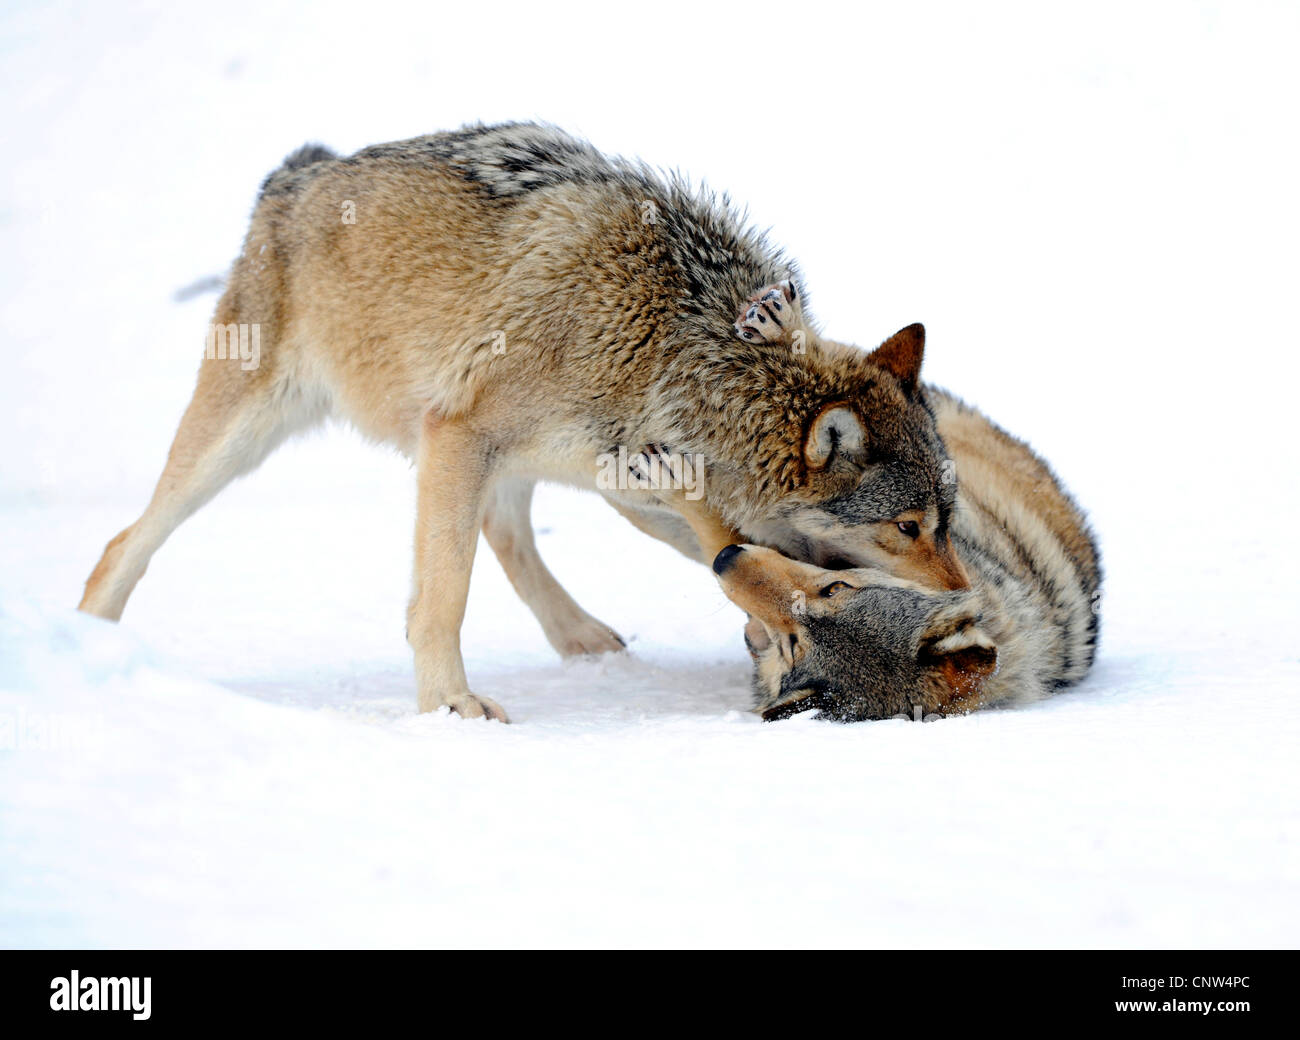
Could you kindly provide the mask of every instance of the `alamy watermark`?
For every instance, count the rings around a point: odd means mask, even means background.
[[[252,371],[260,366],[260,353],[261,326],[257,323],[234,323],[226,324],[214,323],[209,326],[206,341],[205,360],[239,360],[243,371]]]
[[[51,980],[49,1005],[52,1011],[95,1011],[130,1012],[133,1020],[144,1021],[151,1017],[151,977],[83,977],[74,969],[66,976],[59,976]]]
[[[596,487],[600,490],[620,490],[683,491],[688,501],[697,501],[705,495],[703,486],[705,465],[703,453],[630,452],[626,446],[620,445],[617,450],[597,455]]]
[[[101,716],[90,716],[80,713],[62,713],[32,712],[20,710],[0,712],[0,751],[78,751],[101,745],[105,737],[105,719]]]

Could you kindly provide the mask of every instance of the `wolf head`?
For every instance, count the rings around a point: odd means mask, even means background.
[[[994,643],[981,628],[978,597],[971,591],[934,592],[874,568],[828,570],[792,560],[770,549],[749,545],[725,547],[712,565],[728,598],[750,614],[745,636],[754,660],[754,683],[758,709],[770,720],[813,709],[840,722],[887,718],[899,715],[965,713],[981,704],[986,683],[997,670],[998,656]]]
[[[776,511],[748,528],[752,539],[777,548],[788,555],[829,569],[873,566],[934,589],[963,589],[969,582],[949,538],[949,523],[956,501],[956,480],[918,378],[924,349],[924,328],[918,324],[904,328],[871,353],[820,339],[815,342],[822,359],[820,384],[813,387],[798,419],[802,421],[800,449],[795,453],[796,486],[777,499]]]

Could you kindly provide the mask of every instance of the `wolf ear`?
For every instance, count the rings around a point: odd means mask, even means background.
[[[917,385],[924,351],[925,331],[923,324],[917,323],[900,330],[867,356],[867,360],[888,371],[897,378],[905,393],[911,394]]]
[[[951,694],[951,702],[962,702],[972,699],[979,693],[988,677],[996,671],[998,654],[994,646],[973,645],[963,649],[942,655],[937,662],[938,672]]]
[[[942,612],[931,624],[932,631],[937,624],[941,629],[953,625],[945,634],[923,643],[919,656],[920,663],[936,672],[947,693],[949,704],[975,700],[986,680],[997,671],[998,653],[995,644],[969,617],[960,617],[965,611]]]
[[[842,403],[824,406],[810,424],[804,443],[804,456],[809,468],[815,471],[825,470],[837,456],[856,465],[862,465],[866,459],[867,435],[862,420],[854,409]]]

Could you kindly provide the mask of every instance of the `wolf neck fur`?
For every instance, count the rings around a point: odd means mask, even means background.
[[[803,355],[794,353],[788,345],[731,341],[698,343],[680,350],[665,369],[652,394],[656,421],[686,450],[703,453],[710,486],[706,494],[728,521],[742,530],[770,512],[773,499],[798,495],[807,485],[808,470],[804,460],[804,440],[809,423],[822,407],[833,402],[853,403],[863,400],[881,374],[860,351],[812,336]],[[681,394],[683,384],[692,388],[690,395]]]

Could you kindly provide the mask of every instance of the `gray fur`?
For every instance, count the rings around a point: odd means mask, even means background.
[[[753,649],[756,708],[772,719],[815,708],[826,718],[851,721],[952,712],[939,667],[946,651],[987,656],[997,667],[980,683],[980,696],[968,706],[1025,703],[1079,682],[1095,660],[1098,639],[1101,574],[1097,544],[1083,514],[1054,475],[1028,448],[947,393],[930,388],[930,396],[943,414],[973,416],[1039,466],[1051,488],[1036,484],[1034,495],[1057,495],[1074,517],[1069,539],[1054,539],[1016,511],[1014,502],[986,502],[991,490],[974,483],[959,486],[951,516],[951,537],[971,579],[969,590],[936,593],[868,569],[827,572],[826,580],[841,576],[856,588],[834,612],[812,604],[801,627],[802,657],[791,667],[784,666],[776,645]]]
[[[324,146],[316,143],[309,143],[302,146],[286,157],[281,166],[266,176],[259,189],[259,202],[262,198],[297,190],[312,175],[301,173],[316,164],[337,158],[337,154]]]

